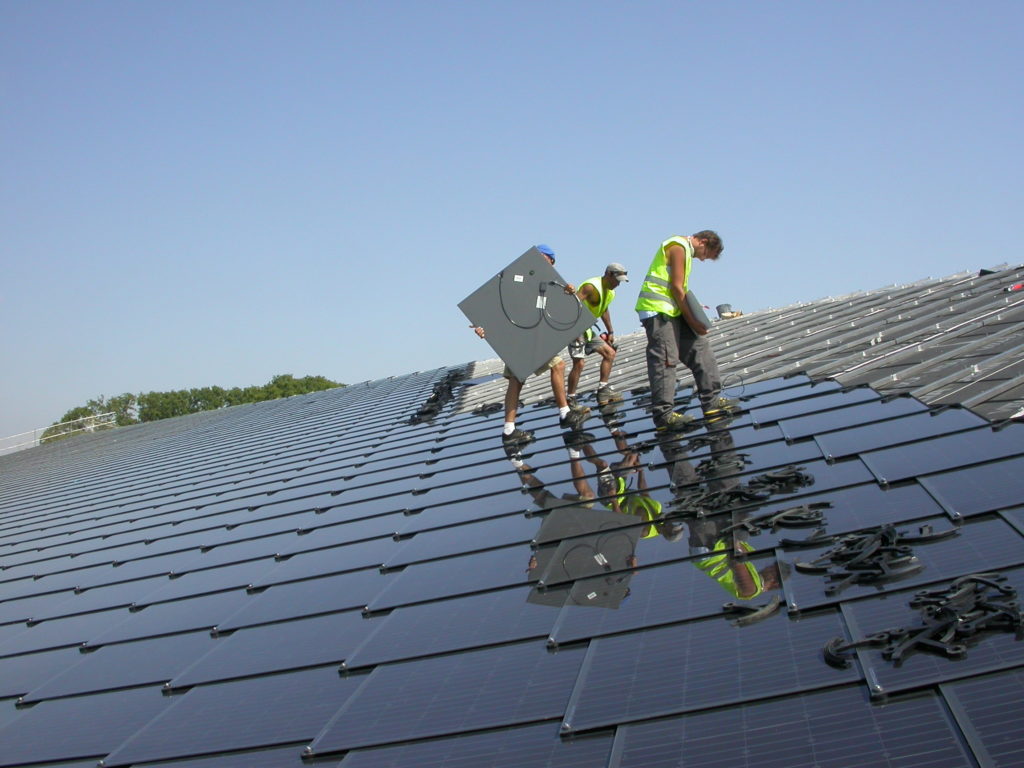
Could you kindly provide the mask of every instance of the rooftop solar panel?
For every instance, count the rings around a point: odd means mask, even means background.
[[[346,755],[337,768],[477,768],[483,764],[495,768],[518,768],[526,765],[550,768],[590,768],[607,765],[612,739],[608,734],[575,739],[558,739],[558,723],[544,723],[426,741],[397,746],[353,750]]]
[[[134,685],[161,685],[213,649],[215,644],[209,633],[202,631],[105,646],[79,656],[78,662],[62,673],[30,689],[22,698],[23,703],[87,693],[92,693]]]
[[[716,322],[709,335],[728,387],[745,412],[677,435],[656,433],[650,420],[644,335],[622,334],[612,380],[625,400],[607,409],[595,403],[596,365],[583,373],[579,399],[593,409],[581,435],[561,431],[546,377],[526,381],[517,423],[537,438],[510,458],[500,440],[504,386],[499,360],[415,373],[314,394],[112,430],[0,457],[0,764],[79,766],[97,763],[217,768],[320,764],[477,766],[794,765],[1013,765],[1018,747],[1008,726],[1022,662],[1008,592],[988,597],[985,631],[959,644],[902,634],[926,620],[915,600],[933,605],[973,571],[1002,571],[1018,589],[1024,562],[1024,443],[1008,417],[1024,408],[1024,389],[1012,381],[1021,316],[1001,289],[1024,278],[1016,268],[958,276],[759,312]],[[701,419],[688,372],[681,371],[676,407]]]
[[[480,647],[524,639],[545,637],[556,619],[558,611],[529,602],[529,589],[516,587],[508,589],[461,597],[439,602],[397,608],[385,616],[375,617],[369,622],[374,631],[344,660],[346,669],[356,669],[386,662]]]
[[[169,708],[172,700],[160,695],[159,686],[41,702],[25,710],[0,730],[0,766],[13,766],[26,763],[87,758],[99,759],[110,753],[123,741]]]
[[[1015,632],[994,631],[989,633],[980,633],[968,643],[964,655],[955,658],[932,652],[927,647],[910,649],[899,664],[884,657],[882,648],[865,647],[857,649],[857,656],[866,675],[868,686],[874,696],[882,696],[922,687],[928,684],[955,680],[970,676],[1024,665],[1024,645]],[[909,605],[916,592],[892,592],[881,597],[842,603],[844,619],[849,629],[849,635],[854,641],[890,628],[917,628],[921,621],[921,610]],[[999,571],[1018,592],[1024,587],[1024,569],[1018,568]],[[950,580],[934,586],[945,586]]]
[[[794,621],[779,614],[749,626],[737,627],[720,617],[592,640],[563,723],[563,730],[577,732],[636,720],[730,704],[742,701],[827,687],[860,678],[858,669],[836,670],[822,663],[816,667],[805,659],[816,658],[827,641],[843,631],[838,614],[830,612]]]
[[[1024,671],[1018,669],[943,685],[941,689],[950,703],[958,723],[963,730],[971,747],[983,765],[990,765],[996,768],[1009,768],[1020,765],[1024,747],[1024,737],[1019,726],[1024,710]]]
[[[845,687],[642,724],[622,726],[615,747],[614,768],[775,768],[816,768],[820,766],[876,767],[917,766],[965,766],[974,764],[939,697],[932,694],[879,706],[870,704],[862,691]]]
[[[433,657],[414,663],[385,664],[375,667],[349,701],[343,705],[310,746],[311,755],[321,755],[395,741],[456,733],[496,726],[530,722],[557,717],[564,711],[571,683],[578,673],[583,654],[579,648],[553,653],[546,650],[543,642],[528,641],[480,650]]]
[[[201,683],[269,673],[331,663],[339,663],[376,628],[376,622],[364,619],[359,610],[316,616],[285,622],[239,629],[228,634],[219,634],[215,642],[206,644],[203,655],[194,659],[187,667],[179,667],[173,677],[167,678],[169,689],[176,689]]]
[[[334,712],[358,688],[359,678],[342,679],[332,668],[317,668],[237,681],[196,686],[180,696],[161,698],[170,703],[162,713],[122,742],[104,761],[104,768],[113,768],[146,761],[266,746],[276,746],[313,737]]]

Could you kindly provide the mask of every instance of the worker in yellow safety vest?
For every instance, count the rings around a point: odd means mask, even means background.
[[[693,374],[700,403],[706,419],[719,417],[737,409],[736,401],[720,396],[722,385],[717,363],[709,343],[705,337],[709,329],[698,319],[687,305],[686,299],[693,260],[717,260],[724,249],[719,235],[712,230],[703,230],[689,236],[673,236],[662,242],[651,263],[640,290],[636,308],[647,336],[646,357],[651,394],[653,419],[658,430],[686,430],[694,420],[691,416],[673,411],[677,384],[676,367],[681,363],[685,364]]]
[[[583,282],[577,290],[577,296],[594,317],[601,320],[605,326],[606,334],[604,339],[594,331],[596,326],[589,328],[567,347],[573,364],[568,377],[568,395],[570,400],[575,397],[580,377],[584,369],[587,354],[597,353],[601,358],[597,396],[597,403],[604,405],[622,401],[622,396],[611,387],[609,379],[616,354],[616,348],[609,308],[615,296],[615,289],[622,283],[628,281],[627,271],[621,263],[610,263],[602,276],[591,278]]]

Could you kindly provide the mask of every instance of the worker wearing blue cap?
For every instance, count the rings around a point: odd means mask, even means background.
[[[576,431],[580,429],[590,412],[590,408],[573,408],[569,406],[565,386],[565,365],[560,356],[556,355],[536,371],[534,375],[540,375],[546,370],[550,371],[552,393],[559,411],[559,426]],[[503,427],[502,443],[505,448],[513,450],[532,441],[535,437],[531,431],[518,429],[515,423],[517,416],[519,398],[524,382],[520,381],[506,365],[503,374],[508,382],[504,403],[505,421]],[[536,244],[535,248],[545,256],[550,264],[555,265],[555,254],[552,248],[545,244]],[[484,328],[477,326],[471,326],[480,338],[485,338]],[[575,294],[575,288],[570,284],[565,287],[565,293]]]

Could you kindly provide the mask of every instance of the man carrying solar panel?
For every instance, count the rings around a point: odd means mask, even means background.
[[[589,408],[571,407],[568,402],[565,387],[565,365],[560,356],[556,355],[534,373],[539,376],[547,369],[550,373],[552,393],[559,411],[559,425],[564,429],[579,431],[590,412]],[[505,421],[503,428],[502,442],[505,449],[511,451],[532,441],[535,437],[531,431],[518,429],[515,423],[517,416],[519,398],[524,382],[520,381],[506,365],[503,374],[508,384],[504,400]],[[544,243],[535,246],[552,266],[555,262],[555,255],[553,250]],[[485,338],[485,332],[482,327],[470,325],[480,338]],[[574,294],[575,288],[571,284],[564,287],[565,293]]]
[[[710,230],[703,230],[689,236],[674,236],[662,242],[652,261],[640,290],[636,308],[647,336],[646,356],[651,393],[653,419],[657,430],[679,431],[689,428],[695,420],[691,416],[673,411],[677,384],[676,367],[682,362],[693,374],[698,395],[705,418],[709,420],[723,417],[738,410],[738,402],[720,395],[722,382],[713,352],[705,336],[709,329],[687,300],[692,260],[717,260],[724,247],[718,234]]]

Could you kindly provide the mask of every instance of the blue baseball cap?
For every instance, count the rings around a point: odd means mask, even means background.
[[[555,252],[548,245],[544,244],[537,244],[535,248],[550,258],[553,263],[555,260]]]

